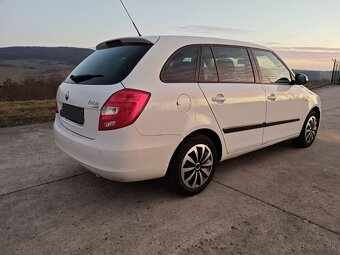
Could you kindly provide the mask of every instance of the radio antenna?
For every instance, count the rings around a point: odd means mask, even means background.
[[[130,15],[122,0],[120,0],[120,1],[128,16],[136,30],[139,36],[142,36],[139,31],[133,20]]]

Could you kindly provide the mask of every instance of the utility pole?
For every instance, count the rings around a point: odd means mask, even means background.
[[[336,63],[336,59],[332,59],[333,63],[334,61],[333,68],[331,79],[331,83],[334,84],[335,82],[335,71]]]
[[[334,84],[340,84],[340,61],[339,61],[336,59],[332,59],[333,63],[334,61],[333,68],[331,79],[331,83]]]

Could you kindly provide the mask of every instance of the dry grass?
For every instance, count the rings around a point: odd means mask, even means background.
[[[36,118],[43,117],[53,117],[55,113],[55,99],[51,100],[41,100],[19,101],[0,101],[0,120],[12,119],[25,118],[38,117]]]
[[[327,85],[331,84],[330,83],[330,81],[309,81],[305,86],[310,89],[312,89]]]

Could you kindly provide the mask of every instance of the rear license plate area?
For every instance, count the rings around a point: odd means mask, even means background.
[[[78,107],[64,103],[60,112],[60,115],[65,118],[69,120],[78,124],[83,125],[84,123],[84,108]]]

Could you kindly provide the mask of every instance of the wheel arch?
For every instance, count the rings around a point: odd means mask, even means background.
[[[217,162],[219,162],[222,158],[223,151],[223,147],[222,147],[224,143],[216,132],[208,128],[200,128],[202,129],[195,130],[190,133],[188,133],[178,145],[174,151],[170,159],[167,170],[165,176],[170,180],[170,184],[174,182],[174,175],[172,169],[172,165],[174,164],[174,160],[178,152],[182,145],[186,142],[192,137],[198,134],[203,135],[210,139],[215,146],[217,153]]]
[[[216,132],[210,129],[200,129],[191,133],[186,137],[188,137],[195,134],[201,134],[207,136],[214,144],[216,148],[217,152],[218,163],[221,160],[222,156],[222,143],[220,139],[220,138]]]
[[[317,106],[316,106],[312,107],[312,108],[308,114],[313,111],[315,111],[317,113],[318,117],[318,122],[320,122],[321,114],[320,108]]]
[[[203,128],[193,131],[185,136],[184,138],[179,144],[174,151],[173,155],[171,157],[169,164],[170,165],[173,158],[173,157],[180,146],[193,136],[197,134],[205,135],[207,137],[213,142],[216,148],[217,152],[218,163],[221,160],[223,151],[222,142],[220,138],[216,132],[210,129],[206,128]]]

